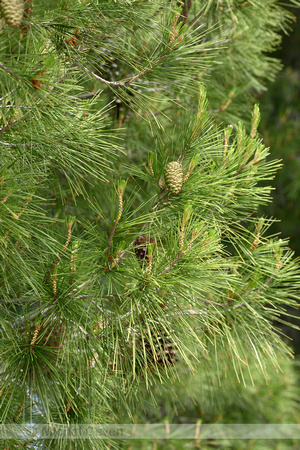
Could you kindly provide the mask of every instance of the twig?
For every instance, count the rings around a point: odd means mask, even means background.
[[[4,99],[14,92],[18,87],[17,85],[15,88],[14,88],[9,92],[1,98],[0,97],[0,101],[4,100]]]
[[[23,410],[24,402],[22,402],[19,409],[18,415],[16,416],[16,420],[18,420],[21,415]]]
[[[95,300],[91,300],[91,301],[102,314],[105,314],[103,310],[97,303]]]
[[[212,311],[208,312],[208,310],[206,309],[204,310],[198,310],[200,311],[190,310],[178,311],[174,313],[166,314],[166,316],[183,315],[195,315],[208,314],[208,313],[212,314],[216,314],[216,312]],[[233,310],[241,307],[247,304],[244,302],[242,302],[237,305],[231,308],[227,309],[226,308],[226,312],[229,312]],[[224,305],[227,306],[229,305]]]
[[[136,75],[131,77],[126,80],[122,81],[110,81],[106,80],[93,72],[86,67],[77,62],[76,65],[86,71],[90,76],[99,81],[109,86],[118,87],[126,87],[138,79],[142,77],[148,73],[154,70],[156,66],[166,58],[174,47],[182,40],[182,36],[179,36],[176,43],[171,47],[169,46],[165,52],[155,61],[153,63],[150,67],[146,68]],[[169,44],[173,42],[172,41],[172,33],[171,36]]]
[[[86,71],[90,76],[99,81],[109,86],[120,87],[126,87],[134,81],[152,70],[153,70],[154,67],[153,67],[146,69],[135,76],[130,78],[126,81],[109,81],[97,75],[86,67],[84,66],[79,65],[79,67],[80,67]],[[155,65],[159,62],[157,61]]]
[[[8,194],[2,199],[1,203],[5,203],[9,197],[9,194]]]
[[[9,123],[2,128],[0,128],[0,135],[1,135],[7,131],[14,126],[19,124],[27,122],[30,119],[25,119],[25,113],[23,117],[23,118],[19,120],[9,122]],[[36,117],[32,116],[31,119],[33,119]],[[30,112],[29,110],[27,113]]]
[[[190,20],[192,21],[188,23],[189,27],[193,26],[203,14],[203,11],[202,11],[197,15],[195,16],[193,20]]]
[[[205,303],[208,304],[212,304],[216,306],[219,306],[224,307],[228,306],[228,303],[221,303],[215,302],[208,300],[202,299],[204,298],[195,297],[195,299]]]
[[[262,287],[258,290],[256,294],[258,295],[259,294],[273,281],[274,277],[273,275],[269,277],[269,278]]]
[[[165,315],[167,316],[184,315],[197,315],[206,314],[208,313],[207,310],[193,311],[195,310],[185,310],[183,311],[178,311],[174,313],[170,313]]]
[[[192,0],[185,0],[184,3],[184,5],[182,9],[181,14],[182,25],[186,24],[188,17],[192,4]]]
[[[207,304],[211,304],[216,306],[223,307],[229,306],[229,303],[220,303],[209,300],[204,299],[199,297],[195,297],[195,299]],[[187,296],[184,297],[193,300],[193,297]],[[240,306],[242,304],[238,304],[240,305],[237,305],[233,308],[231,309],[234,309]],[[175,297],[177,294],[171,291],[171,295],[172,293]],[[243,303],[244,305],[244,302]]]
[[[79,94],[75,96],[74,95],[74,99],[87,99],[95,97],[101,93],[103,91],[99,90],[98,91],[92,92],[90,92]]]
[[[73,250],[71,251],[70,264],[70,268],[71,272],[76,272],[76,255],[78,248],[78,243],[75,243]],[[74,283],[74,278],[73,273],[70,281],[71,287]]]
[[[19,106],[13,105],[0,105],[0,108],[18,108],[22,109],[20,108],[30,109],[30,110],[35,108],[29,106],[23,105],[17,105]],[[0,99],[0,101],[6,97],[6,96],[10,94],[10,93],[8,94],[4,97]]]
[[[76,288],[75,287],[72,291],[72,293],[76,293],[78,291],[87,286],[93,282],[93,279],[90,279],[83,282],[83,283]],[[95,275],[99,270],[100,269],[95,269],[92,273],[91,275]]]
[[[82,333],[84,334],[87,339],[89,339],[90,336],[89,335],[79,324],[69,319],[69,321],[75,325],[75,326],[79,328]]]
[[[236,309],[241,307],[245,305],[246,304],[243,300],[243,302],[241,302],[237,305],[236,305],[231,308],[225,310],[228,312],[229,312]]]
[[[28,315],[29,316],[20,317],[19,321],[16,321],[12,323],[11,324],[13,328],[17,327],[19,324],[19,322],[25,324],[25,320],[30,320],[34,318],[38,315],[43,316],[54,308],[54,305],[52,305],[48,307],[41,311],[39,310],[34,311],[32,314]]]
[[[127,313],[120,317],[120,320],[122,320],[127,317],[130,316],[134,311],[135,313],[135,308],[133,307],[132,311],[127,312]]]

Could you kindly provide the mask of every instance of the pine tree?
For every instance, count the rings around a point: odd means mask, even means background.
[[[265,376],[292,354],[274,323],[288,306],[296,306],[299,297],[300,271],[286,240],[267,234],[273,220],[256,214],[259,207],[270,201],[270,184],[281,163],[268,157],[270,153],[257,133],[260,117],[258,104],[252,108],[254,95],[261,92],[282,66],[279,61],[266,55],[280,44],[280,31],[287,31],[294,17],[275,0],[240,1],[232,0],[175,2],[168,0],[92,0],[88,2],[66,0],[11,2],[1,1],[2,22],[0,47],[1,113],[1,220],[0,224],[1,280],[1,383],[0,410],[2,423],[36,423],[87,424],[118,422],[122,416],[131,422],[143,395],[161,386],[169,389],[183,371],[204,375],[209,370],[221,379],[227,369],[239,383],[254,366]],[[37,437],[27,448],[106,448],[107,443],[96,440],[54,440],[48,443]],[[8,446],[25,442],[11,438]]]

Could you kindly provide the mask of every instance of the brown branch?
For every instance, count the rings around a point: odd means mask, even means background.
[[[86,71],[90,76],[99,81],[109,86],[118,87],[126,87],[137,79],[141,77],[151,71],[154,67],[149,68],[144,70],[138,74],[124,81],[109,81],[97,75],[86,67],[84,66],[79,65],[82,69]],[[158,64],[158,60],[155,65]]]
[[[199,14],[197,15],[190,21],[188,25],[190,26],[188,27],[192,27],[200,18],[203,14],[203,11],[199,12],[201,13],[197,13]]]
[[[181,16],[182,25],[186,24],[188,17],[192,4],[192,0],[185,0],[184,3],[184,5],[182,9]]]
[[[230,312],[231,311],[239,308],[245,305],[246,303],[243,301],[241,302],[237,305],[236,305],[229,309],[226,309],[226,312]]]

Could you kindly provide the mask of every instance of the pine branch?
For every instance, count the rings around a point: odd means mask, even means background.
[[[192,247],[193,243],[198,236],[199,234],[199,230],[197,229],[195,229],[192,235],[192,237],[186,249],[183,250],[177,253],[177,254],[171,263],[157,275],[158,277],[172,269],[176,264],[179,259],[189,252]]]
[[[172,47],[168,47],[166,51],[158,58],[152,62],[151,66],[143,70],[139,73],[123,81],[109,81],[97,75],[86,67],[80,64],[76,58],[75,63],[78,67],[82,69],[91,77],[109,86],[118,87],[127,87],[135,81],[152,71],[163,61],[164,61],[166,57],[171,53]],[[175,38],[175,26],[174,24],[170,38],[169,44],[171,45]],[[177,41],[173,47],[179,43],[182,38],[182,36],[177,39]],[[178,15],[177,18],[178,21]]]
[[[56,259],[52,264],[50,268],[49,272],[44,281],[45,284],[48,284],[50,278],[53,274],[53,272],[54,268],[58,266],[68,247],[71,240],[72,228],[72,227],[74,223],[74,218],[70,218],[67,222],[67,239],[63,248]],[[55,279],[56,281],[56,274],[54,274]],[[56,297],[56,295],[53,296]]]

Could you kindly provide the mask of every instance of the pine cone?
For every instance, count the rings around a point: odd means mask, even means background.
[[[22,20],[24,12],[24,1],[22,0],[0,0],[0,10],[3,17],[9,26],[13,28],[17,28],[20,27]]]
[[[171,162],[167,164],[165,171],[165,179],[166,183],[170,190],[173,194],[177,194],[181,191],[183,183],[183,175],[182,164],[177,162]]]
[[[148,261],[148,248],[147,248],[149,244],[154,243],[154,239],[146,236],[139,236],[134,242],[134,249],[136,256],[138,260],[144,260]]]
[[[64,346],[65,332],[65,327],[62,323],[62,321],[61,321],[56,325],[55,325],[44,334],[42,338],[38,341],[38,345],[41,346],[56,349],[62,348]],[[42,332],[44,330],[41,330],[41,334]]]
[[[119,352],[115,358],[109,362],[110,366],[113,371],[121,371],[128,370],[128,366],[125,369],[123,361],[127,358],[133,359],[133,351],[136,355],[136,364],[135,369],[137,374],[143,376],[143,372],[141,364],[145,365],[145,369],[149,370],[152,372],[156,369],[164,369],[174,364],[178,361],[176,349],[176,345],[172,340],[170,336],[167,336],[165,331],[162,330],[158,333],[156,329],[154,334],[153,332],[151,339],[147,337],[146,333],[142,338],[139,332],[135,338],[135,345],[133,348],[133,339],[125,340],[122,345],[119,346]],[[146,354],[147,362],[144,363],[145,357],[145,352]]]
[[[152,340],[153,348],[150,341],[145,343],[144,342],[145,347],[148,357],[148,361],[152,367],[156,365],[160,367],[163,367],[167,365],[173,365],[177,362],[176,349],[176,345],[172,340],[170,336],[167,336],[165,331],[161,331],[159,335],[153,335]],[[142,341],[141,343],[141,349],[142,347]],[[153,364],[150,363],[153,361]]]

